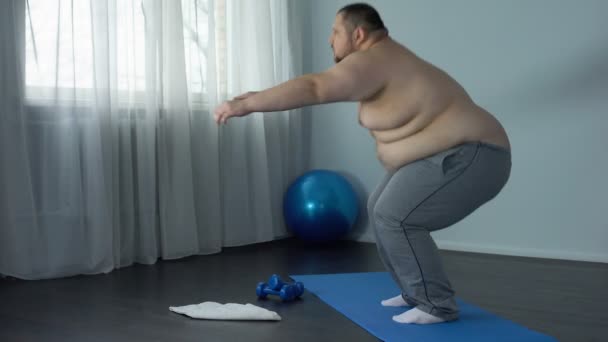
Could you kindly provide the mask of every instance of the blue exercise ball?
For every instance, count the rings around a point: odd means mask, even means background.
[[[335,172],[327,170],[314,170],[306,173],[296,179],[289,187],[284,197],[283,206],[284,217],[287,225],[298,238],[311,242],[327,242],[335,240],[343,236],[351,230],[356,220],[358,213],[358,203],[356,194],[350,183],[342,176]]]

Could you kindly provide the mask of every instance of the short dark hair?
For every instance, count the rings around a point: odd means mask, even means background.
[[[388,31],[385,26],[379,14],[375,8],[368,4],[364,3],[354,3],[343,7],[336,13],[343,14],[345,21],[351,24],[352,28],[363,27],[367,32],[372,32],[380,30]]]

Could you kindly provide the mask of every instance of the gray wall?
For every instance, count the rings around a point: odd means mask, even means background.
[[[487,1],[482,0],[450,1],[440,0],[393,1],[370,1],[380,12],[393,37],[461,82],[479,104],[495,114],[509,132],[513,149],[513,167],[511,180],[499,196],[453,227],[432,234],[441,248],[506,254],[608,262],[608,82],[608,0],[562,1],[551,0]],[[314,106],[307,111],[311,116],[311,167],[337,170],[348,176],[359,191],[362,206],[384,171],[375,158],[373,139],[357,124],[355,103]],[[333,62],[327,40],[336,10],[349,2],[333,0],[311,0],[310,5],[310,38],[304,50],[307,71],[318,72],[330,67]],[[366,216],[364,212],[352,237],[362,241],[373,241]]]

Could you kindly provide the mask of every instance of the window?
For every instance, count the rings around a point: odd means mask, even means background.
[[[69,98],[90,99],[99,83],[99,73],[109,77],[111,87],[117,89],[121,97],[131,100],[145,94],[147,87],[156,86],[153,80],[162,76],[153,74],[159,71],[158,51],[148,51],[146,42],[159,38],[162,34],[158,28],[151,27],[152,19],[146,23],[146,10],[151,18],[151,11],[163,12],[161,8],[146,8],[142,0],[93,1],[89,0],[28,0],[26,11],[26,97],[31,100],[54,98],[59,93]],[[181,0],[181,18],[177,15],[170,20],[182,20],[184,44],[174,44],[184,50],[184,55],[188,89],[191,94],[201,94],[205,93],[206,73],[206,51],[208,43],[208,0]]]

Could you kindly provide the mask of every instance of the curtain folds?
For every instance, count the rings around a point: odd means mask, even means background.
[[[267,88],[302,73],[298,47],[302,44],[292,0],[185,0],[179,1],[145,0],[122,1],[112,0],[9,0],[0,14],[0,37],[6,48],[0,50],[0,73],[2,81],[0,107],[0,273],[28,280],[105,272],[134,263],[153,263],[159,258],[170,259],[218,252],[225,246],[235,246],[272,240],[287,235],[281,215],[282,194],[290,181],[305,169],[305,136],[300,111],[251,115],[218,128],[209,113],[223,100],[251,90]]]

